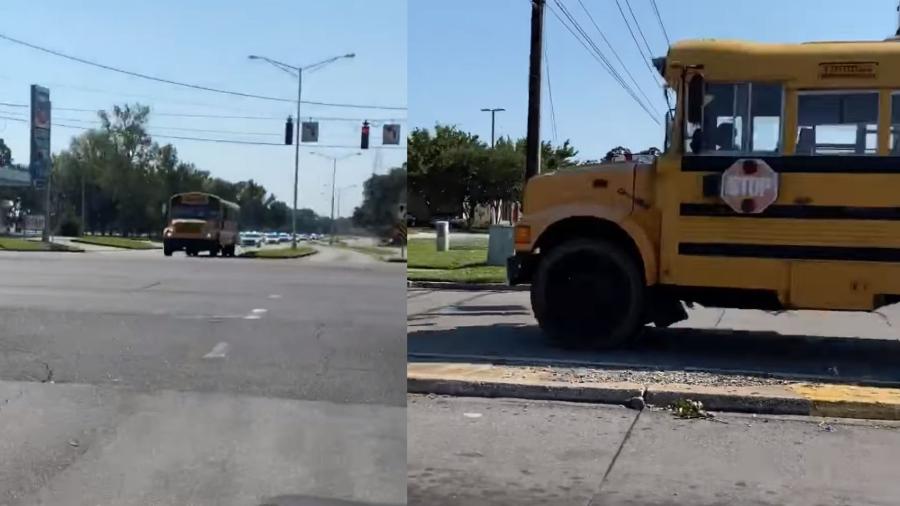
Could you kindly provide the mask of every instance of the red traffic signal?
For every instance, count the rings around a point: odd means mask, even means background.
[[[361,149],[369,149],[369,135],[370,129],[368,121],[364,121],[362,126],[361,135]]]

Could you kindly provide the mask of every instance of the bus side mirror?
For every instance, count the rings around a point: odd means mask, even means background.
[[[702,122],[702,111],[704,99],[704,80],[702,76],[698,74],[694,74],[691,79],[688,85],[688,104],[687,119],[689,123],[698,124]]]

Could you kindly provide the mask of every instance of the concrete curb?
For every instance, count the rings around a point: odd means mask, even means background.
[[[407,393],[481,397],[500,397],[536,400],[548,400],[627,405],[632,397],[641,397],[647,405],[662,407],[683,399],[698,400],[707,410],[767,414],[867,419],[900,420],[900,389],[843,385],[799,383],[784,385],[772,385],[741,387],[725,386],[699,386],[676,384],[598,383],[565,383],[544,379],[540,373],[528,368],[483,364],[409,363],[407,373]]]
[[[445,282],[422,281],[408,280],[408,288],[420,288],[442,290],[456,290],[479,291],[530,291],[530,285],[518,285],[512,286],[504,284],[494,283],[467,283]]]

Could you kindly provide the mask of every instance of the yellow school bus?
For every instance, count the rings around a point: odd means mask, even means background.
[[[204,251],[215,257],[220,251],[223,256],[234,256],[239,237],[239,219],[240,207],[215,195],[199,192],[189,192],[174,195],[169,199],[167,225],[163,232],[164,256],[171,256],[174,251],[185,251],[188,256],[197,256],[199,252]]]
[[[666,147],[660,158],[606,163],[534,177],[525,185],[523,214],[515,229],[515,254],[508,262],[509,283],[530,283],[533,311],[547,334],[568,344],[607,347],[625,344],[644,324],[669,325],[687,317],[680,301],[720,307],[776,309],[791,308],[868,311],[900,300],[900,44],[900,40],[790,44],[771,44],[699,39],[674,44],[665,57],[654,61],[677,102],[667,116]]]

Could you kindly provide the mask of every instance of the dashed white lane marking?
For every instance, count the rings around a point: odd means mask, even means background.
[[[463,416],[469,418],[479,418],[483,415],[481,413],[471,412],[470,412],[463,413]]]
[[[283,297],[279,294],[271,294],[267,296],[269,297],[267,298],[272,299],[279,299]]]
[[[243,319],[248,320],[257,320],[261,318],[261,316],[256,314],[251,314],[244,316]]]
[[[226,355],[229,348],[228,343],[224,342],[218,342],[213,348],[210,352],[203,356],[203,358],[224,358]]]
[[[252,310],[251,313],[256,314],[263,314],[267,312],[269,310],[261,308],[260,308],[256,308]]]

